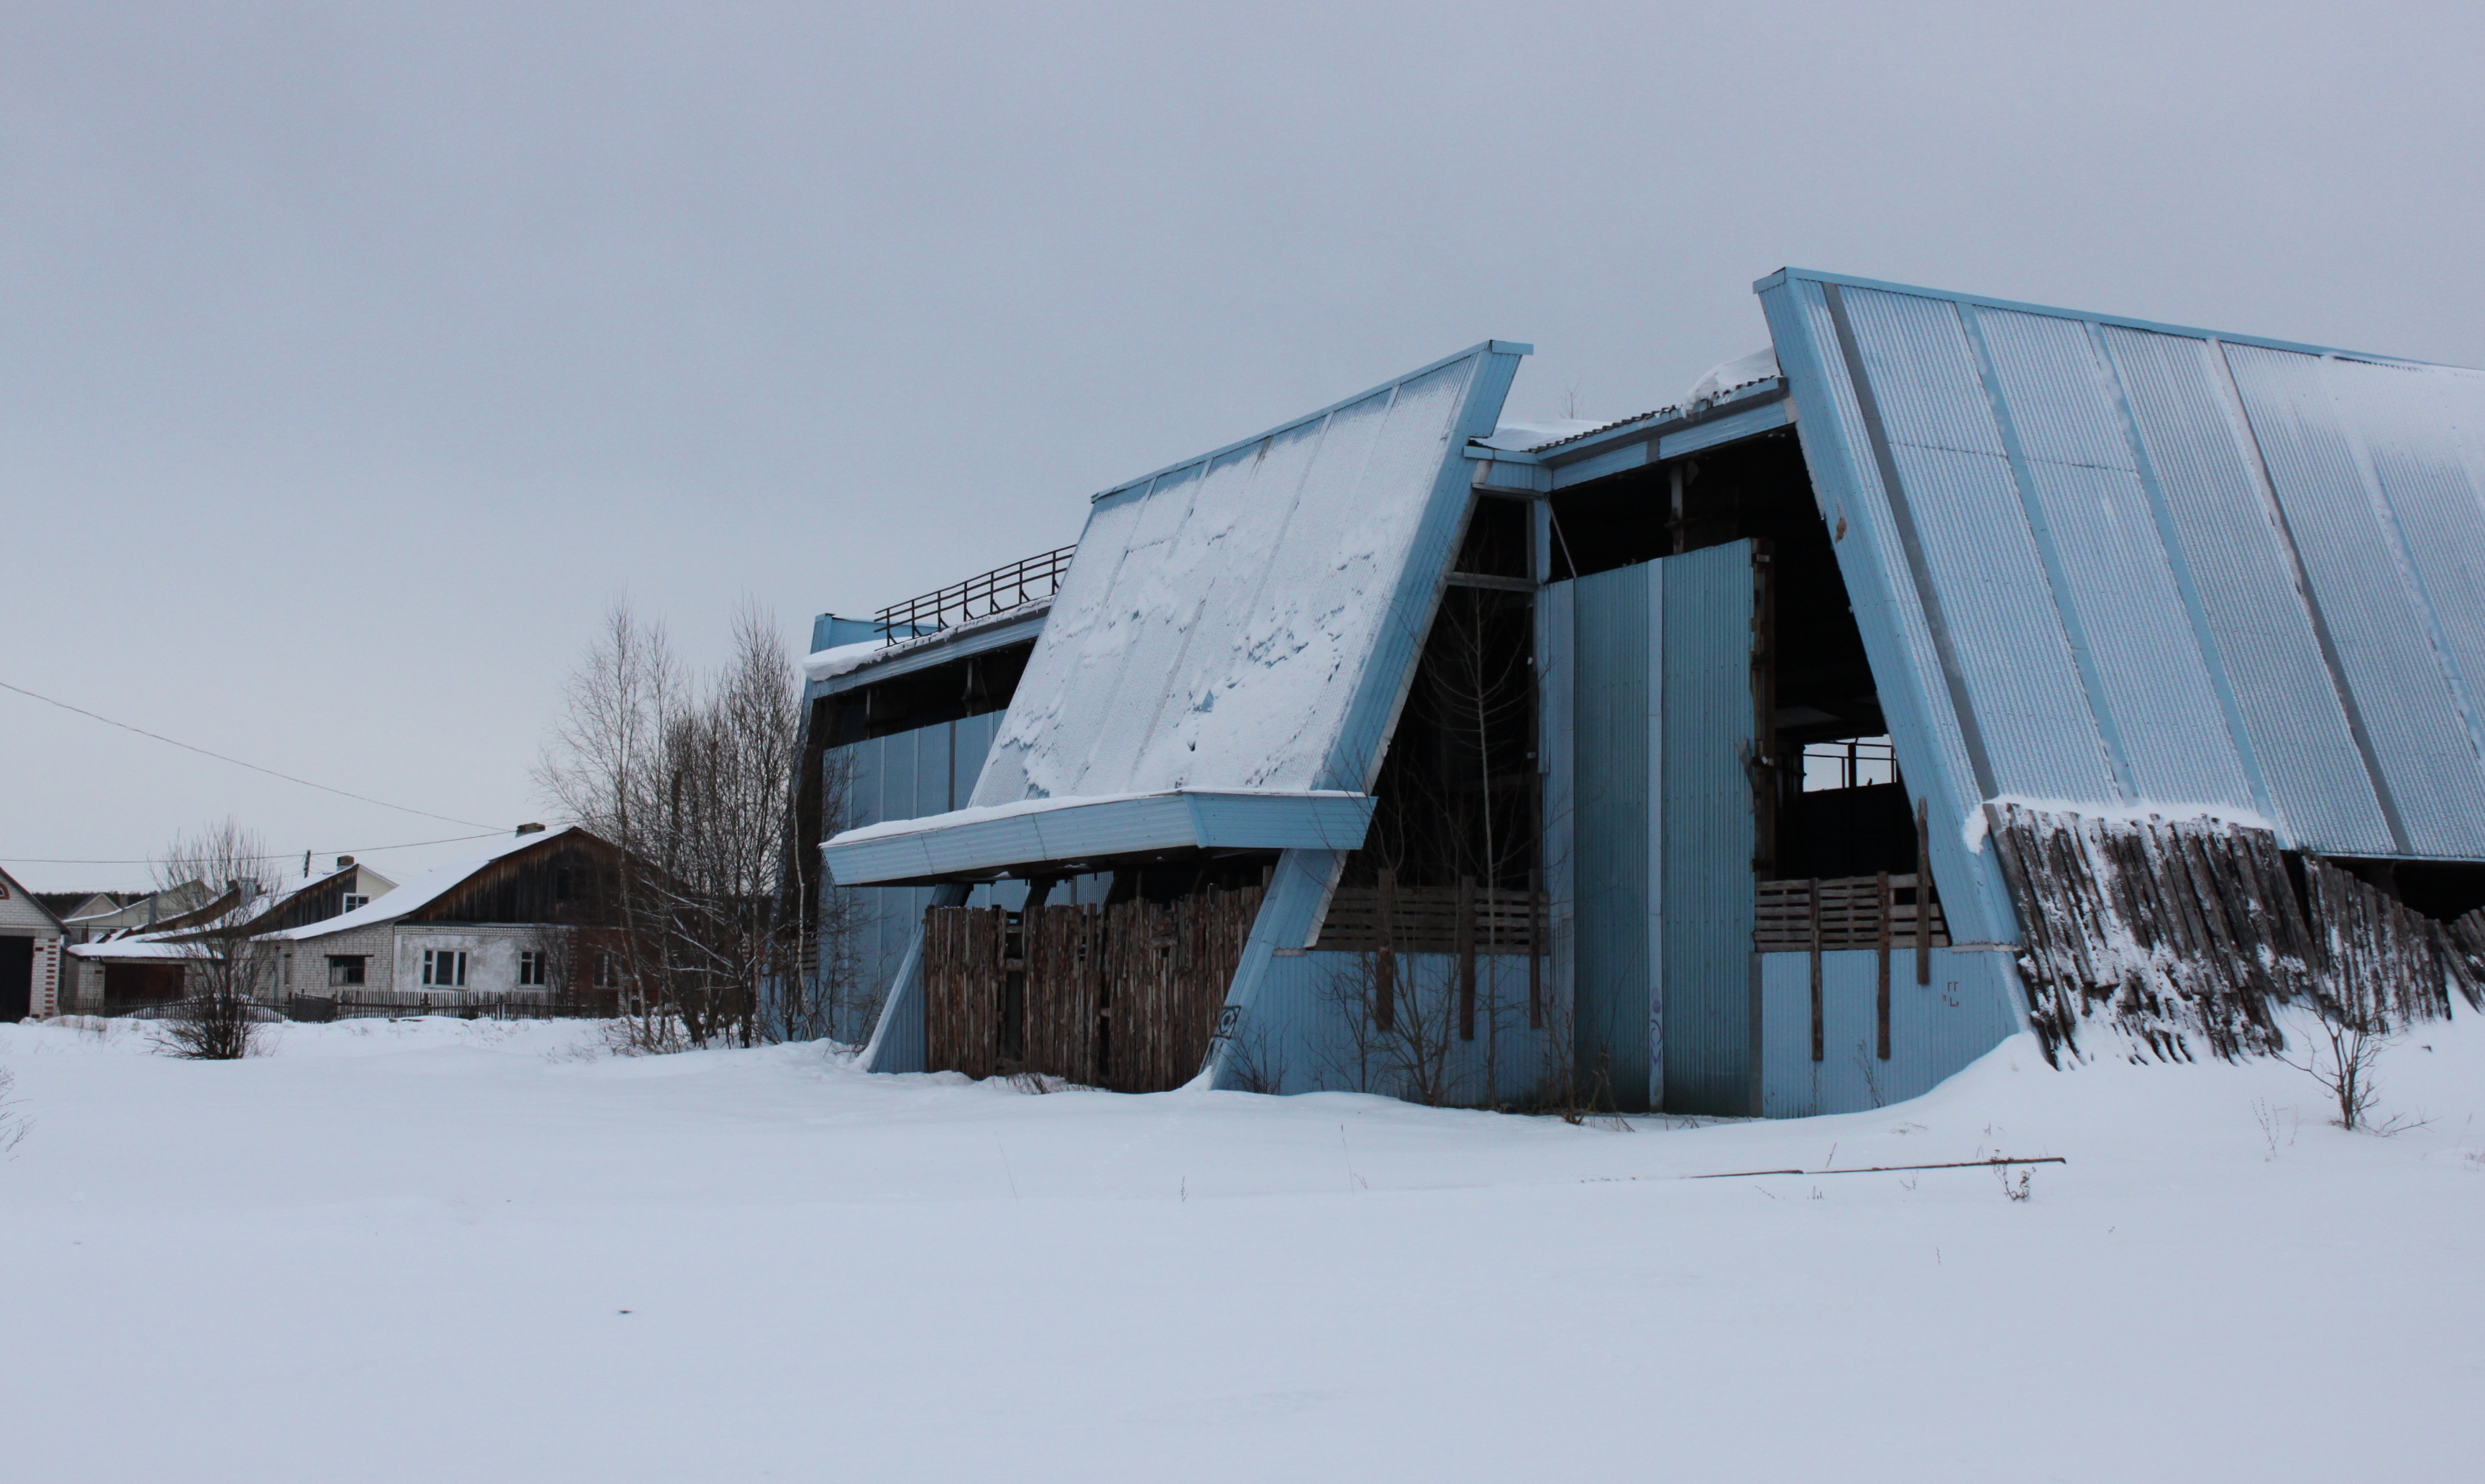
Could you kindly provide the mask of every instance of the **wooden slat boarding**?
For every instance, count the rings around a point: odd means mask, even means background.
[[[1755,944],[1762,951],[1810,951],[1816,922],[1820,948],[1826,950],[1879,948],[1883,936],[1882,876],[1846,878],[1759,881]],[[1889,874],[1887,881],[1893,899],[1887,911],[1891,941],[1896,947],[1915,948],[1919,909],[1916,873]],[[1949,946],[1947,928],[1938,900],[1929,904],[1927,948]],[[1896,899],[1903,892],[1908,899]]]
[[[1461,888],[1395,886],[1391,905],[1392,948],[1399,953],[1457,953],[1466,940],[1461,932]],[[1537,943],[1542,894],[1519,889],[1473,887],[1468,916],[1474,951],[1487,954],[1530,954]],[[1338,887],[1313,948],[1319,951],[1368,952],[1379,950],[1380,888]]]
[[[997,909],[928,908],[925,915],[924,974],[928,1067],[982,1077],[1022,1069],[1124,1091],[1161,1091],[1187,1083],[1200,1068],[1263,893],[1256,889],[1206,892],[1163,905],[1137,899],[1109,906],[1050,906],[1023,916]],[[1005,1024],[1011,976],[1020,976],[1018,1026]]]
[[[2277,1052],[2283,1044],[2271,1011],[2278,1003],[2309,1000],[2351,1021],[2382,1030],[2446,1015],[2453,986],[2474,1006],[2485,997],[2485,911],[2444,924],[2425,918],[2338,867],[2310,855],[2300,858],[2301,896],[2273,833],[2212,820],[2111,821],[1988,803],[1987,826],[2026,940],[2020,960],[2034,1025],[2049,1058],[2076,1048],[2082,1021],[2104,1020],[2168,1059],[2190,1059],[2195,1039],[2220,1058]]]
[[[957,1070],[977,1078],[990,1077],[998,1068],[1004,975],[1001,957],[1008,914],[999,909],[934,908],[926,912],[923,955],[927,1062],[931,1069]]]

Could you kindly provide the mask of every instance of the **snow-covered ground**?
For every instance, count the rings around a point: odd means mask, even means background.
[[[35,1126],[1,1168],[0,1478],[103,1481],[982,1479],[2444,1480],[2477,1476],[2485,1362],[2485,1034],[2465,1011],[2385,1058],[2386,1107],[2433,1123],[2386,1139],[2329,1128],[2317,1088],[2283,1065],[2046,1070],[2023,1040],[1915,1104],[1809,1122],[1609,1130],[1335,1096],[1028,1094],[950,1077],[862,1077],[816,1046],[626,1060],[586,1055],[592,1028],[414,1022],[287,1028],[275,1055],[236,1064],[190,1064],[65,1027],[0,1026],[0,1056]],[[1989,1169],[1683,1181],[1685,1173],[1965,1160],[1990,1154],[2057,1155],[2015,1202]]]

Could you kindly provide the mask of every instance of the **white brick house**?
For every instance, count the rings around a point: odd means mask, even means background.
[[[618,852],[583,829],[533,827],[505,843],[415,876],[380,899],[339,917],[257,936],[258,950],[275,956],[275,982],[288,999],[440,1005],[504,999],[565,999],[593,993],[592,972],[577,942],[602,925],[598,904]]]
[[[48,1016],[58,1012],[63,929],[55,915],[4,870],[0,870],[0,1022]]]

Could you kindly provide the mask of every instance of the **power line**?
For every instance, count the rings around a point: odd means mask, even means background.
[[[341,854],[357,856],[386,851],[495,838],[505,832],[494,830],[480,834],[374,847],[358,847],[341,850],[311,850],[310,855]],[[0,864],[14,865],[58,864],[101,865],[157,865],[153,859],[122,860],[41,858],[5,858]],[[287,851],[232,858],[238,860],[288,860],[297,852]]]
[[[388,802],[306,780],[183,742],[50,698],[2,680],[0,689],[5,689],[96,721],[194,753],[332,794],[420,816],[497,832],[504,827],[436,813]],[[127,863],[73,863],[76,864],[129,864]]]

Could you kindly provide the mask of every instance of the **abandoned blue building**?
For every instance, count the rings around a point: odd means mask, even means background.
[[[2205,864],[2185,930],[2253,960],[2272,893],[2321,893],[2305,861],[2431,921],[2485,900],[2485,376],[2459,369],[1789,269],[1756,285],[1773,342],[1666,407],[1605,426],[1504,426],[1502,402],[1530,346],[1492,340],[1285,425],[1095,495],[1079,543],[859,621],[824,617],[815,631],[788,893],[813,928],[833,1024],[880,1070],[1033,1071],[1106,1087],[1354,1088],[1445,1102],[1783,1115],[1851,1110],[1919,1094],[2046,1013],[2049,963],[2111,986],[2106,929],[2054,903],[2044,838],[2005,848],[2004,820],[2191,821],[2174,856],[2220,829],[2276,846],[2231,889]],[[2150,970],[2187,984],[2179,933]]]

